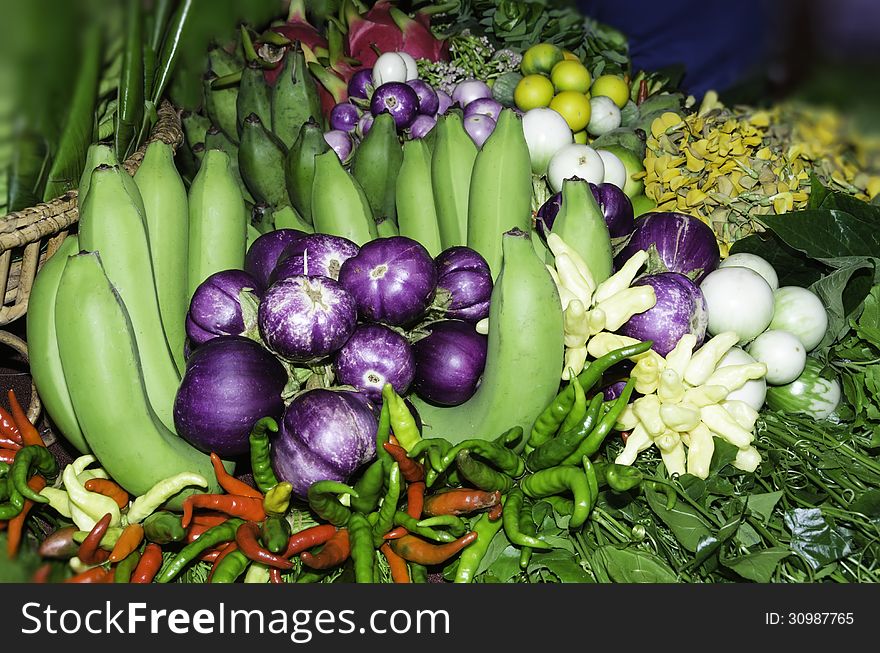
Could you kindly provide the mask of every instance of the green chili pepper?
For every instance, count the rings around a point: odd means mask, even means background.
[[[423,537],[437,542],[446,543],[454,541],[457,538],[450,533],[445,531],[438,531],[433,528],[420,525],[419,520],[402,511],[397,511],[394,516],[392,524],[404,527],[409,533]]]
[[[453,446],[450,442],[442,438],[430,438],[420,440],[408,453],[409,457],[416,458],[427,452],[427,461],[425,482],[427,487],[431,487],[439,476],[442,465],[441,461],[443,457]]]
[[[519,523],[518,528],[521,533],[529,537],[537,538],[537,528],[532,515],[531,506],[525,503],[519,513]],[[520,568],[525,570],[528,566],[532,555],[533,549],[528,546],[523,546],[520,555]]]
[[[393,527],[395,515],[402,488],[401,477],[398,463],[394,462],[391,467],[388,477],[388,489],[377,514],[377,520],[372,529],[374,546],[379,547],[383,541],[383,536]]]
[[[237,548],[225,556],[218,562],[211,578],[211,583],[234,583],[245,571],[252,561],[242,552]]]
[[[114,583],[129,583],[133,572],[140,560],[141,555],[137,548],[117,564],[114,571]]]
[[[39,445],[27,445],[17,452],[9,474],[9,479],[14,485],[16,490],[25,498],[37,503],[48,503],[48,499],[32,489],[28,485],[28,480],[34,467],[41,475],[49,477],[54,476],[57,472],[57,463],[55,458],[47,448]]]
[[[564,460],[562,464],[577,464],[584,455],[593,456],[599,449],[607,436],[612,430],[615,424],[626,407],[634,389],[634,379],[630,377],[620,396],[615,400],[610,409],[593,429],[587,438],[582,441],[575,451]]]
[[[335,526],[340,527],[345,526],[351,516],[351,510],[339,501],[336,495],[345,494],[357,497],[356,491],[351,487],[339,482],[325,480],[313,483],[309,488],[307,493],[309,506],[317,516]]]
[[[390,383],[386,383],[382,390],[383,403],[387,403],[389,407],[390,427],[401,446],[409,452],[422,438],[414,418],[404,401],[393,388]]]
[[[104,533],[99,543],[99,547],[107,551],[111,551],[123,532],[124,528],[120,527],[108,527]],[[78,530],[72,535],[72,539],[79,544],[83,542],[89,535],[90,531]]]
[[[273,553],[280,553],[286,550],[291,532],[291,527],[288,521],[282,516],[268,516],[263,522],[261,526],[260,538],[266,549]]]
[[[386,471],[382,460],[377,458],[372,464],[370,464],[354,485],[354,488],[358,494],[358,498],[352,498],[350,503],[352,510],[366,514],[372,512],[376,508],[385,481]]]
[[[466,449],[490,463],[500,471],[515,478],[521,476],[525,470],[525,464],[521,456],[513,451],[488,440],[470,439],[457,444],[444,454],[440,461],[440,468],[436,472],[441,473],[449,467],[461,450]]]
[[[587,438],[596,426],[603,403],[603,393],[597,393],[592,399],[580,424],[541,444],[528,454],[526,461],[527,466],[530,470],[536,471],[560,464],[576,451],[581,443]]]
[[[416,563],[408,562],[410,573],[410,577],[413,584],[417,583],[424,584],[428,582],[428,575],[426,566]]]
[[[376,436],[376,448],[377,460],[381,462],[386,473],[390,470],[393,459],[385,449],[383,445],[389,441],[391,422],[389,402],[383,400],[379,418]]]
[[[175,514],[168,511],[157,511],[147,517],[142,523],[144,530],[144,537],[149,541],[158,544],[164,544],[181,541],[186,538],[186,532],[181,523],[180,515]]]
[[[509,448],[513,447],[523,438],[523,430],[521,426],[516,426],[509,429],[497,437],[493,442],[496,445]]]
[[[312,570],[304,567],[297,577],[295,582],[305,584],[321,582],[329,573],[329,571],[317,570]]]
[[[249,436],[251,469],[255,483],[260,491],[265,494],[279,482],[271,466],[268,430],[274,433],[278,432],[278,424],[272,417],[264,417],[256,422]]]
[[[4,480],[7,487],[8,498],[6,502],[0,505],[0,520],[9,520],[20,514],[23,509],[25,500],[23,495],[16,488],[10,477]]]
[[[576,382],[573,385],[573,393],[574,397],[572,406],[558,429],[558,433],[563,433],[575,427],[583,421],[586,415],[587,407],[586,393],[580,383]]]
[[[490,520],[488,513],[483,513],[476,522],[473,529],[478,534],[477,539],[466,547],[460,554],[454,576],[454,583],[471,583],[478,568],[490,545],[492,540],[502,527],[503,519]],[[502,497],[502,504],[506,501],[507,497]]]
[[[513,486],[513,479],[509,476],[494,469],[470,456],[470,449],[460,449],[456,457],[456,465],[460,475],[476,488],[487,491],[498,490],[506,494]]]
[[[129,523],[138,523],[185,488],[192,486],[207,488],[209,483],[202,475],[191,472],[183,472],[161,480],[153,485],[146,493],[138,497],[132,502],[127,514]]]
[[[356,583],[373,583],[375,570],[375,552],[371,526],[364,515],[356,512],[352,514],[348,524],[350,547],[350,554],[353,563]]]
[[[192,542],[183,547],[174,558],[166,564],[155,579],[156,583],[167,583],[174,579],[187,565],[198,557],[203,552],[221,543],[235,540],[237,528],[245,521],[239,518],[230,518],[226,522],[210,528]]]
[[[677,501],[677,493],[675,489],[667,483],[649,479],[643,480],[643,486],[647,487],[657,492],[663,492],[666,498],[666,510],[672,510]]]
[[[448,528],[451,535],[455,538],[461,537],[466,533],[468,529],[467,525],[462,518],[456,515],[448,514],[444,515],[439,515],[427,518],[417,522],[416,526],[429,528],[442,527]]]
[[[502,524],[506,535],[509,541],[516,546],[547,550],[552,548],[550,545],[534,536],[529,535],[520,531],[520,514],[524,508],[525,497],[521,488],[515,488],[509,492],[503,507],[502,516]]]
[[[643,474],[638,468],[612,463],[598,462],[594,464],[594,472],[599,486],[606,485],[614,492],[626,492],[640,486],[643,480]]]
[[[589,489],[591,500],[590,510],[594,507],[598,498],[599,486],[596,469],[594,467],[588,456],[584,456],[582,460],[582,464]]]
[[[530,436],[529,443],[532,447],[537,447],[550,439],[563,421],[573,405],[575,398],[575,392],[572,380],[545,409],[535,422]],[[646,352],[652,345],[654,341],[645,341],[614,350],[597,359],[591,363],[576,377],[578,383],[585,392],[590,390],[601,378],[602,374],[614,365],[627,358]]]
[[[569,525],[570,528],[578,528],[584,524],[592,508],[593,500],[586,477],[581,467],[569,465],[560,465],[536,472],[524,478],[520,485],[524,493],[531,498],[542,498],[568,491],[572,493],[574,500],[574,507]]]
[[[263,501],[263,509],[267,516],[283,516],[288,510],[292,493],[292,484],[285,481],[277,484],[265,493]]]
[[[574,500],[558,495],[549,495],[540,499],[549,503],[555,511],[561,515],[572,515],[574,508]]]

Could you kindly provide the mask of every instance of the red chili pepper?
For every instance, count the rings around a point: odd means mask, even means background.
[[[16,441],[9,437],[0,433],[0,448],[7,449],[12,451],[16,451],[20,449],[21,445]]]
[[[209,494],[193,494],[185,499],[183,505],[183,514],[181,522],[184,528],[188,527],[193,517],[193,510],[197,508],[204,508],[218,511],[234,517],[239,517],[248,521],[261,522],[265,517],[262,498],[245,497],[237,495]]]
[[[63,581],[65,583],[88,583],[92,584],[105,582],[108,576],[112,579],[112,571],[108,568],[101,566],[96,566],[88,569]]]
[[[503,507],[500,503],[491,507],[487,513],[487,517],[490,522],[494,522],[502,517]]]
[[[625,445],[630,434],[630,431],[621,431],[620,434],[621,439]]]
[[[192,520],[192,525],[209,526],[209,527],[218,525],[228,521],[229,516],[221,513],[204,513],[194,514]]]
[[[44,584],[48,582],[52,569],[51,563],[47,562],[39,567],[34,573],[30,582],[37,584]]]
[[[324,524],[308,528],[291,535],[288,540],[287,548],[281,557],[288,558],[314,547],[325,543],[333,537],[337,531],[336,527],[329,524]]]
[[[191,524],[187,530],[186,539],[187,543],[191,543],[197,539],[198,537],[211,528],[211,526],[199,524]]]
[[[151,583],[161,567],[163,562],[162,550],[158,544],[152,543],[148,543],[130,579],[130,583],[139,584],[146,584]]]
[[[394,583],[410,583],[409,571],[406,561],[392,550],[391,546],[387,542],[381,545],[380,550],[384,555],[388,563],[390,570],[392,579]]]
[[[0,436],[7,438],[14,442],[20,446],[23,444],[21,433],[18,427],[17,427],[14,419],[6,409],[0,406]]]
[[[128,505],[130,497],[128,492],[111,479],[97,478],[88,479],[84,484],[84,488],[88,491],[94,492],[110,498],[114,500],[120,509],[125,509]]]
[[[0,461],[8,464],[12,464],[15,458],[16,452],[10,449],[0,448]]]
[[[450,514],[457,515],[466,514],[493,507],[499,503],[501,498],[500,492],[488,492],[480,490],[465,488],[456,488],[439,492],[426,497],[423,509],[424,514],[431,516]]]
[[[348,529],[342,528],[335,532],[333,536],[329,539],[317,553],[313,554],[306,550],[300,554],[300,558],[303,564],[314,569],[326,569],[338,566],[347,560],[350,555],[350,545]]]
[[[407,487],[407,506],[406,511],[408,515],[414,519],[421,519],[422,512],[424,504],[426,487],[425,482],[421,481],[411,482]]]
[[[125,558],[139,547],[144,537],[144,529],[142,525],[138,523],[133,523],[125,527],[110,554],[109,561],[113,563],[119,562]]]
[[[20,513],[16,516],[9,520],[7,539],[7,554],[8,558],[12,559],[16,557],[21,543],[24,526],[28,515],[33,505],[32,501],[26,499],[23,507]],[[41,491],[46,485],[45,479],[39,475],[35,475],[28,480],[28,486],[36,492]]]
[[[212,452],[210,457],[218,483],[223,490],[230,494],[263,499],[263,494],[249,485],[229,474],[225,469],[221,459],[217,454]]]
[[[422,565],[434,565],[443,563],[471,543],[476,540],[478,536],[476,531],[471,531],[452,542],[441,544],[433,544],[415,535],[408,535],[402,538],[390,541],[390,547],[395,553],[404,559]]]
[[[393,444],[389,441],[382,444],[392,458],[398,463],[402,477],[409,483],[424,481],[426,476],[424,466],[416,460],[408,457],[405,449],[399,445]]]
[[[384,540],[389,540],[398,539],[404,536],[410,534],[405,527],[399,526],[386,533],[383,537]]]
[[[38,431],[30,421],[18,401],[14,391],[10,388],[8,395],[12,416],[17,427],[21,435],[22,445],[33,445],[46,446],[41,437]]]
[[[110,513],[106,513],[95,525],[80,545],[78,549],[77,555],[84,564],[91,565],[98,565],[106,561],[110,557],[110,552],[100,548],[100,543],[108,528],[112,517]]]
[[[284,584],[280,569],[273,567],[269,567],[269,575],[270,583],[275,584]]]
[[[213,564],[206,580],[206,582],[210,583],[214,573],[223,559],[224,558],[234,551],[238,549],[238,545],[234,540],[222,546],[222,548],[218,550],[212,560]]]
[[[236,542],[241,552],[250,559],[268,566],[286,570],[294,567],[292,562],[265,549],[259,542],[260,530],[260,525],[255,522],[245,522],[239,526],[236,532]]]

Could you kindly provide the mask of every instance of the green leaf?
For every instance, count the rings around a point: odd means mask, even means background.
[[[683,547],[692,552],[696,552],[702,538],[711,535],[711,530],[703,518],[689,505],[678,500],[671,510],[666,509],[666,501],[665,496],[647,488],[645,495],[652,510],[670,529]]]
[[[815,571],[830,563],[849,555],[852,551],[852,532],[847,529],[831,526],[826,520],[820,508],[798,509],[790,510],[784,514],[784,524],[791,534],[790,548],[800,554]]]
[[[861,315],[858,320],[856,330],[859,336],[869,342],[876,347],[880,347],[880,283],[873,286],[864,301]]]
[[[594,569],[598,567],[602,567],[612,582],[621,583],[676,583],[681,581],[677,573],[664,561],[657,556],[649,552],[636,549],[622,549],[609,545],[598,548],[593,554],[591,561]]]
[[[850,319],[862,304],[873,282],[877,267],[878,259],[859,257],[849,257],[842,259],[824,260],[824,262],[837,268],[814,283],[810,289],[818,295],[825,306],[828,317],[828,326],[825,337],[818,347],[821,348],[837,340],[846,334],[850,327]]]
[[[547,552],[534,552],[527,571],[530,575],[546,569],[562,583],[589,583],[594,582],[588,572],[578,563],[576,558],[561,550],[556,550]]]
[[[826,195],[821,204],[821,209],[836,209],[848,213],[861,220],[871,223],[880,224],[880,207],[866,203],[846,193],[834,192]]]
[[[750,524],[746,523],[740,524],[736,534],[736,541],[747,548],[761,543],[762,539]]]
[[[717,437],[713,437],[714,441],[714,449],[712,458],[710,464],[709,472],[710,476],[717,474],[724,468],[735,460],[738,452],[737,447],[722,439]]]
[[[772,492],[749,495],[747,499],[747,507],[751,512],[760,516],[764,522],[769,521],[774,508],[783,494],[782,490]]]
[[[517,575],[521,571],[519,563],[520,559],[520,550],[511,544],[503,549],[493,563],[489,566],[488,571],[500,581],[504,583],[508,582]]]
[[[863,514],[873,521],[880,521],[880,489],[875,488],[866,491],[850,504],[849,509],[850,511]]]
[[[849,256],[864,257],[874,256],[880,249],[880,235],[875,226],[848,213],[837,210],[805,210],[781,215],[765,215],[759,217],[759,221],[781,238],[786,244],[814,259],[830,259]]]
[[[829,196],[829,190],[823,185],[821,181],[815,173],[811,173],[810,180],[811,189],[808,206],[811,209],[816,209],[821,208],[824,201]]]
[[[497,532],[490,543],[488,548],[475,573],[475,576],[480,574],[486,571],[494,564],[504,551],[510,544],[502,528]]]
[[[820,279],[825,271],[825,267],[814,261],[807,259],[800,253],[789,247],[771,232],[767,232],[760,234],[753,234],[737,241],[731,246],[730,253],[750,253],[763,257],[776,270],[780,286],[794,285],[804,287],[808,287]]]
[[[783,547],[772,547],[763,550],[729,559],[722,559],[722,564],[726,567],[731,569],[744,578],[759,583],[769,583],[776,568],[780,561],[792,553]]]

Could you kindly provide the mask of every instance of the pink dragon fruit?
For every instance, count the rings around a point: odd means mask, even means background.
[[[328,42],[315,27],[307,21],[304,0],[290,0],[287,22],[269,27],[272,31],[278,33],[292,42],[298,41],[313,51],[327,50]],[[267,69],[265,76],[268,83],[274,84],[282,69],[283,56],[275,68]]]
[[[368,11],[364,12],[365,8],[358,0],[345,0],[344,13],[348,27],[348,55],[359,61],[362,67],[371,67],[378,57],[377,50],[381,53],[395,51],[405,51],[416,59],[423,58],[435,61],[448,59],[448,44],[444,41],[436,39],[430,29],[430,17],[426,14],[422,15],[416,14],[416,18],[412,18],[398,8],[389,0],[380,0]]]

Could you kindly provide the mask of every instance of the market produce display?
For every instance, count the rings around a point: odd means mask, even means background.
[[[624,36],[573,11],[534,1],[460,0],[444,3],[343,0],[328,14],[297,0],[267,25],[244,24],[209,46],[198,107],[181,112],[185,141],[176,154],[165,142],[150,142],[137,173],[129,176],[106,141],[90,144],[80,185],[78,227],[38,272],[27,319],[32,375],[55,430],[78,455],[59,465],[11,392],[0,414],[0,538],[23,579],[38,582],[202,583],[633,582],[875,582],[880,580],[880,283],[876,171],[833,138],[828,124],[795,107],[724,107],[712,93],[698,105],[660,74],[631,69]]]

